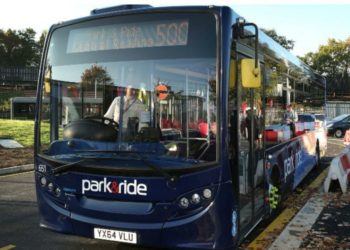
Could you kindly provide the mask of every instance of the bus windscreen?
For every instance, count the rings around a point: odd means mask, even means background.
[[[51,142],[50,149],[60,149],[46,151],[51,155],[69,164],[77,160],[70,150],[60,155],[67,140],[76,142],[76,149],[85,152],[78,157],[107,157],[100,150],[130,151],[134,153],[127,155],[123,152],[123,157],[135,158],[135,150],[144,159],[162,158],[163,162],[157,162],[158,168],[175,168],[213,162],[217,160],[216,140],[217,100],[216,96],[217,62],[217,37],[215,16],[208,13],[159,13],[153,14],[118,16],[88,20],[56,28],[52,33],[46,61],[42,103],[49,102],[49,109],[42,107],[42,117],[48,118],[51,124],[50,128]],[[102,166],[114,165],[122,159],[112,159],[102,162]],[[129,163],[128,168],[139,169],[140,161],[133,165]],[[91,143],[88,153],[83,143]],[[167,161],[175,162],[172,167]]]

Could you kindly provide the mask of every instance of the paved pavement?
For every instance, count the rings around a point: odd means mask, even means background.
[[[293,219],[288,224],[284,230],[273,243],[269,249],[275,250],[284,249],[350,249],[350,194],[342,194],[340,190],[330,193],[324,193],[321,189],[320,192],[313,195],[305,205]]]
[[[323,209],[316,220],[311,229],[304,238],[303,242],[300,246],[301,248],[316,249],[350,249],[350,197],[349,193],[343,194],[337,192],[335,193],[322,194],[321,197],[324,201],[328,203]]]
[[[0,176],[2,175],[6,175],[11,174],[23,172],[30,171],[34,169],[34,164],[25,164],[27,165],[16,166],[4,168],[0,168]]]
[[[339,185],[334,185],[329,193],[324,193],[323,180],[329,172],[327,168],[319,177],[320,179],[316,186],[317,190],[310,197],[307,202],[287,225],[281,234],[279,234],[269,248],[270,250],[289,249],[350,249],[350,193],[342,194]],[[327,157],[331,159],[339,154],[344,147],[342,141],[337,139],[329,138]]]
[[[300,235],[302,238],[298,247],[302,249],[350,249],[350,194],[348,193],[343,194],[338,183],[334,183],[329,193],[325,193],[324,190],[323,185],[319,188],[319,192],[313,195],[308,202],[294,219],[289,224],[285,231],[289,231],[293,235],[293,227],[297,226],[296,222],[300,221],[303,222],[302,227],[307,227],[310,223],[310,228],[304,231]],[[340,140],[329,138],[327,156],[336,157],[344,146]]]

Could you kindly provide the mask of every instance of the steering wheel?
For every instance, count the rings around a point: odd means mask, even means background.
[[[119,124],[112,119],[107,117],[100,117],[102,121],[102,123],[108,125],[112,126],[118,130],[119,128]]]
[[[103,124],[107,125],[112,126],[116,129],[118,130],[119,128],[119,124],[112,119],[107,117],[95,116],[86,116],[88,117],[84,117],[84,119],[95,120],[100,120]]]

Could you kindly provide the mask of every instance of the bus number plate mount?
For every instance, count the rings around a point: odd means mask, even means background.
[[[130,232],[114,230],[98,228],[94,228],[94,238],[96,239],[100,239],[112,241],[128,243],[135,244],[137,244],[137,234],[134,232]]]

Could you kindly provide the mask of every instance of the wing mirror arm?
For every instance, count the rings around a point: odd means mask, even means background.
[[[254,38],[255,40],[254,53],[255,51],[254,59],[245,58],[241,60],[241,68],[242,86],[245,88],[259,88],[261,85],[261,73],[259,65],[258,51],[259,43],[259,37],[258,35],[259,31],[257,25],[253,23],[246,23],[244,19],[240,18],[237,18],[236,23],[234,27],[234,36],[238,39]],[[254,34],[250,35],[245,33],[245,27],[247,27],[251,25],[254,29]]]
[[[258,69],[258,51],[259,37],[259,33],[258,26],[254,23],[246,23],[244,18],[237,18],[236,21],[237,28],[236,30],[238,33],[238,37],[242,39],[249,38],[255,38],[255,69]],[[255,33],[252,35],[246,35],[244,30],[246,29],[244,28],[249,26],[252,26],[254,29]],[[257,71],[253,74],[257,76],[258,72]]]

